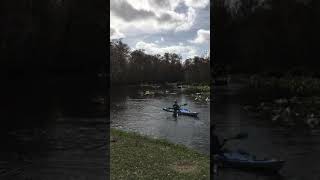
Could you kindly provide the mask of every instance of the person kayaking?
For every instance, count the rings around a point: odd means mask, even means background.
[[[216,156],[220,156],[224,157],[223,151],[222,148],[224,145],[226,141],[225,138],[222,143],[220,142],[219,138],[215,133],[215,124],[213,124],[210,129],[211,137],[210,137],[212,140],[210,144],[210,152],[214,157]],[[212,163],[211,166],[210,170],[212,174],[217,174],[218,172],[218,166],[215,161],[210,162]]]
[[[180,110],[180,105],[179,107],[178,103],[176,99],[173,105],[173,106],[174,113],[175,117]]]
[[[219,139],[219,137],[215,134],[215,124],[211,126],[211,131],[210,129],[212,141],[210,144],[211,146],[211,148],[210,148],[212,152],[210,153],[214,155],[217,154],[221,154],[223,153],[223,149],[222,148],[225,144],[227,140],[225,139],[223,139],[222,143]]]

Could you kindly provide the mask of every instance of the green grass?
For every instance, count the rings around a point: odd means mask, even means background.
[[[133,133],[130,133],[114,129],[111,129],[111,179],[210,179],[209,174],[210,163],[209,162],[209,156],[203,155],[180,145],[176,145],[163,140],[153,139]]]

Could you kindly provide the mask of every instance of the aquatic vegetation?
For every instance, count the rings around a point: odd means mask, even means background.
[[[292,95],[301,96],[307,96],[311,95],[320,94],[320,79],[311,77],[295,77],[289,76],[277,78],[275,77],[263,77],[259,75],[254,75],[249,78],[249,86],[252,88],[263,88],[276,90],[280,92],[285,93],[292,96]]]
[[[261,118],[271,120],[272,122],[281,124],[287,126],[301,125],[307,127],[313,128],[320,127],[320,97],[293,97],[288,99],[286,98],[275,99],[274,101],[268,102],[262,102],[258,105],[254,106],[255,105],[247,105],[242,108],[250,114],[261,117]]]
[[[193,86],[189,86],[183,91],[187,93],[187,94],[191,94],[191,95],[195,101],[204,102],[209,102],[210,100],[210,86],[206,85],[191,85]]]
[[[150,95],[154,95],[156,93],[152,91],[147,91],[149,90],[145,91],[144,95],[146,96]]]

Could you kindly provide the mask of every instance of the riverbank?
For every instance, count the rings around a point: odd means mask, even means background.
[[[111,129],[111,179],[186,179],[210,179],[209,174],[210,162],[209,157],[189,149],[181,145],[176,145],[163,140],[154,139],[139,135],[135,133],[131,133],[122,131],[121,130]]]
[[[280,77],[270,76],[253,75],[247,77],[247,81],[245,82],[248,92],[254,92],[262,97],[269,97],[255,104],[248,104],[244,106],[244,109],[251,115],[257,116],[263,119],[267,119],[275,123],[285,126],[294,126],[315,128],[320,127],[320,79],[314,77],[294,76],[284,76]]]
[[[156,84],[156,83],[135,84],[131,84],[127,86],[123,86],[126,87],[134,88],[138,89],[138,93],[140,97],[148,97],[159,96],[174,95],[183,93],[188,95],[192,97],[194,101],[201,102],[209,102],[210,100],[210,88],[209,84],[191,84],[183,83],[179,82],[181,83],[160,83]]]

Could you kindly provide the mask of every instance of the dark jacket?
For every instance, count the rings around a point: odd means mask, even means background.
[[[222,150],[223,144],[224,146],[224,141],[221,143],[218,137],[215,133],[212,133],[211,136],[212,140],[211,141],[211,153],[214,154],[219,154],[223,152]]]
[[[173,107],[174,111],[179,111],[180,110],[180,106],[176,103],[172,105],[174,106]]]

